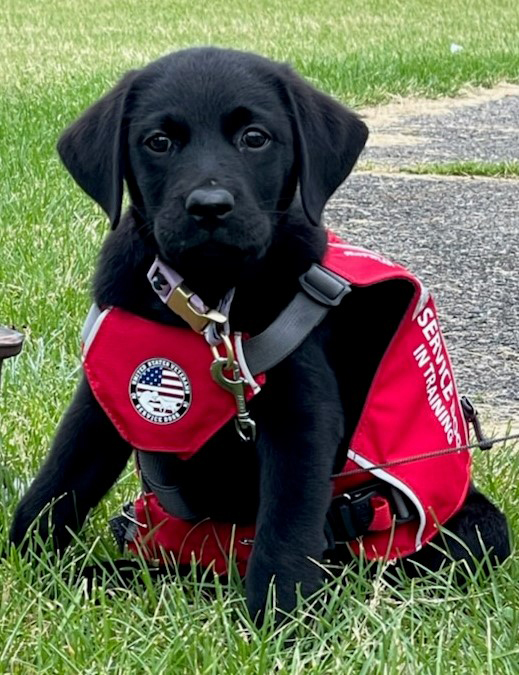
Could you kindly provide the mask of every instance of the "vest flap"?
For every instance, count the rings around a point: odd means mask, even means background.
[[[460,446],[468,443],[468,431],[460,404],[450,361],[439,325],[433,300],[429,298],[424,308],[414,318],[411,306],[381,362],[367,397],[362,415],[350,445],[349,462],[345,470],[360,467],[403,491],[414,504],[420,517],[418,523],[396,529],[390,549],[404,555],[418,549],[437,532],[437,525],[445,523],[462,505],[469,487],[471,456],[467,450],[400,464],[382,469],[370,469],[372,465],[401,460],[433,451]],[[379,545],[378,555],[387,555],[388,539],[378,536],[370,538],[370,546]]]
[[[84,356],[84,371],[96,398],[123,438],[139,450],[177,453],[183,458],[188,458],[225,424],[237,414],[234,396],[212,380],[209,369],[214,357],[207,343],[202,336],[188,329],[162,325],[116,308],[105,312]],[[254,396],[251,388],[246,386],[246,400]]]

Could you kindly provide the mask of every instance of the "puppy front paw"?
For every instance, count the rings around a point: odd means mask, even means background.
[[[71,529],[77,529],[76,519],[70,517],[70,512],[75,513],[70,505],[70,500],[66,501],[65,497],[40,507],[39,503],[35,504],[24,498],[17,507],[11,526],[9,534],[9,542],[23,554],[30,550],[38,551],[44,549],[56,552],[64,550],[72,538]]]
[[[260,551],[254,551],[249,562],[246,575],[246,590],[247,604],[250,615],[259,626],[263,623],[267,606],[275,610],[275,620],[277,624],[281,623],[295,607],[297,602],[298,588],[304,598],[308,597],[318,590],[322,583],[322,568],[310,558],[299,555],[278,553],[274,557]]]

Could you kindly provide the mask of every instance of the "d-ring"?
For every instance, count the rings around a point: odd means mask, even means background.
[[[228,370],[232,369],[235,361],[235,357],[233,345],[229,335],[221,333],[220,335],[221,339],[226,351],[226,362],[223,370]],[[210,346],[215,359],[221,359],[223,358],[220,354],[217,346]]]

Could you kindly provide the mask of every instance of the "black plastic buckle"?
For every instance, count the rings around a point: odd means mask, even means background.
[[[345,500],[339,506],[339,511],[346,536],[348,540],[354,539],[366,533],[373,519],[374,511],[370,499],[376,495],[375,489],[364,493],[358,492],[350,496],[348,493],[344,493]]]
[[[135,517],[135,510],[133,502],[128,502],[123,505],[121,514],[110,519],[109,520],[109,526],[117,546],[120,553],[124,553],[128,541],[133,541],[137,534],[137,524],[134,519]]]
[[[380,496],[388,500],[396,525],[408,522],[415,518],[415,514],[409,502],[400,491],[387,484],[378,482],[370,483],[355,490],[350,493],[346,492],[334,498],[330,507],[327,518],[336,542],[354,540],[366,534],[374,518],[374,510],[370,500],[374,497]]]
[[[338,306],[341,302],[345,295],[351,291],[351,286],[345,279],[318,264],[314,263],[307,272],[299,277],[300,284],[307,295],[320,304],[327,306]]]
[[[373,519],[374,513],[371,503],[371,498],[378,494],[375,488],[371,485],[360,488],[350,493],[346,492],[334,498],[330,507],[328,514],[328,520],[334,535],[335,540],[351,541],[365,534],[368,530]]]
[[[493,441],[487,438],[483,433],[477,410],[470,399],[466,396],[462,396],[460,401],[465,418],[467,423],[471,423],[478,442],[479,448],[484,451],[489,450],[493,447]]]

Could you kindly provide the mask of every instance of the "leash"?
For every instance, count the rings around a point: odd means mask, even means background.
[[[416,454],[408,457],[373,465],[369,467],[369,473],[374,469],[381,469],[433,458],[449,454],[457,453],[473,449],[478,448],[484,451],[489,451],[490,447],[482,447],[481,440],[473,443],[451,448],[445,448],[425,453]],[[519,439],[519,433],[515,433],[509,435],[487,439],[486,442],[492,445],[504,443],[509,440],[515,440]],[[368,469],[363,468],[359,468],[337,474],[333,474],[331,478],[336,478],[357,475],[368,472]]]

